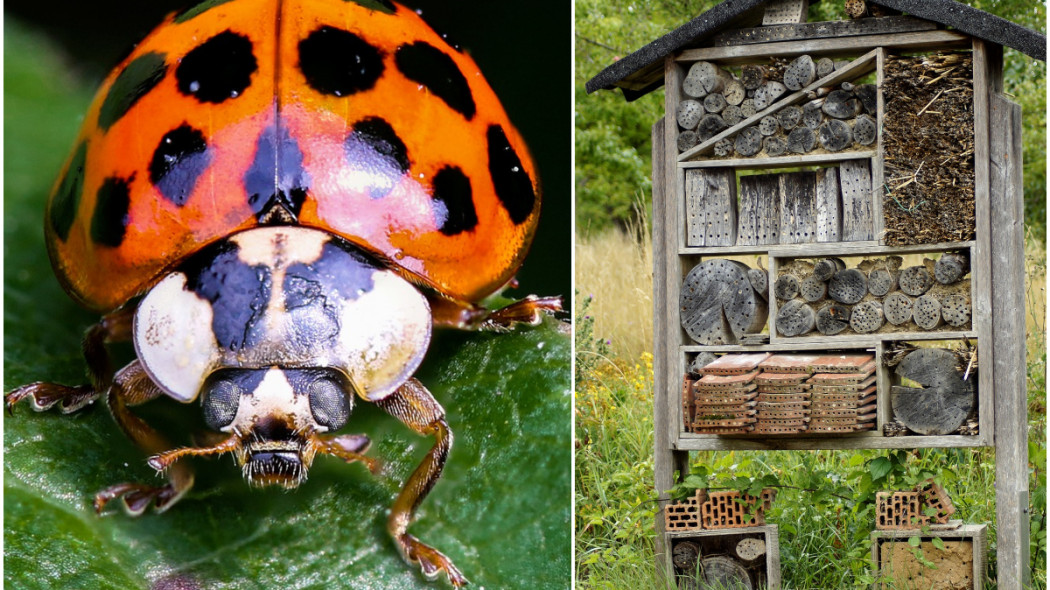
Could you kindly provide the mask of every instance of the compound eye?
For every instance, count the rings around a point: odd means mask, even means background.
[[[320,377],[309,386],[309,401],[311,410],[317,424],[327,427],[331,431],[337,430],[346,424],[351,410],[351,403],[348,389],[336,380],[329,377]]]
[[[233,381],[225,378],[211,383],[204,396],[202,404],[205,423],[214,430],[219,431],[231,424],[236,416],[242,392],[242,388]]]

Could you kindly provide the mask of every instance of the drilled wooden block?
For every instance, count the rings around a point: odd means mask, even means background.
[[[764,26],[784,24],[797,24],[805,22],[808,9],[809,0],[775,0],[767,5],[763,16],[762,25]]]

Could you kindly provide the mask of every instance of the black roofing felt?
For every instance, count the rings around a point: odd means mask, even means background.
[[[766,4],[768,0],[726,0],[664,36],[657,39],[609,66],[586,83],[588,94],[601,89],[612,89],[632,74],[660,62],[668,55],[684,47],[698,43],[738,21],[743,16]],[[952,0],[874,0],[874,3],[947,26],[976,37],[1015,49],[1042,61],[1046,61],[1046,37],[1042,34],[1002,18]],[[626,99],[633,100],[661,86],[664,81],[660,80],[642,89],[623,89]]]

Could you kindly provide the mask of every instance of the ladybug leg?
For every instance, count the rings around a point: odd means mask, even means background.
[[[430,296],[431,310],[435,326],[448,327],[467,330],[482,330],[501,331],[509,329],[518,324],[537,325],[541,322],[544,315],[562,311],[562,297],[541,297],[530,295],[499,309],[491,310],[476,306],[470,303],[441,297]]]
[[[467,584],[467,579],[446,556],[406,532],[413,519],[416,510],[439,479],[454,439],[445,419],[445,412],[429,391],[415,379],[411,379],[390,395],[376,402],[378,406],[417,433],[423,435],[435,435],[434,445],[404,485],[393,505],[388,519],[387,528],[407,562],[419,565],[425,577],[433,581],[443,570],[452,585],[458,588]]]
[[[116,422],[128,437],[148,454],[153,455],[170,449],[172,445],[157,431],[136,415],[128,407],[141,404],[161,396],[163,392],[148,376],[139,361],[134,361],[117,373],[107,393],[106,402]],[[172,464],[166,471],[167,484],[162,486],[152,486],[141,484],[123,483],[112,486],[97,493],[94,502],[95,511],[100,513],[110,501],[121,498],[128,513],[137,516],[152,504],[159,513],[173,505],[194,483],[194,473],[186,462]]]
[[[112,380],[113,371],[105,343],[130,340],[134,307],[128,307],[103,317],[99,322],[88,329],[82,343],[82,348],[89,370],[91,385],[69,386],[47,382],[36,382],[19,387],[5,395],[5,404],[9,413],[13,412],[13,407],[27,397],[36,411],[46,411],[57,404],[62,413],[72,413],[95,401],[106,389]]]

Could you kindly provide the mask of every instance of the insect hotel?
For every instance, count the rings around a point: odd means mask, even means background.
[[[728,0],[610,66],[587,83],[588,91],[619,88],[629,101],[664,86],[666,115],[653,126],[653,248],[654,252],[656,487],[662,495],[688,467],[688,452],[727,449],[838,449],[996,446],[997,555],[999,588],[1018,588],[1027,578],[1029,557],[1025,379],[1021,108],[1002,94],[1004,45],[1045,62],[1045,36],[953,0],[823,0],[843,3],[844,21],[807,22],[807,0]],[[657,519],[661,571],[675,572],[670,551],[682,543],[681,531],[666,530],[663,514]],[[768,588],[779,588],[779,572],[760,573]],[[757,575],[737,578],[742,587],[753,587]]]

